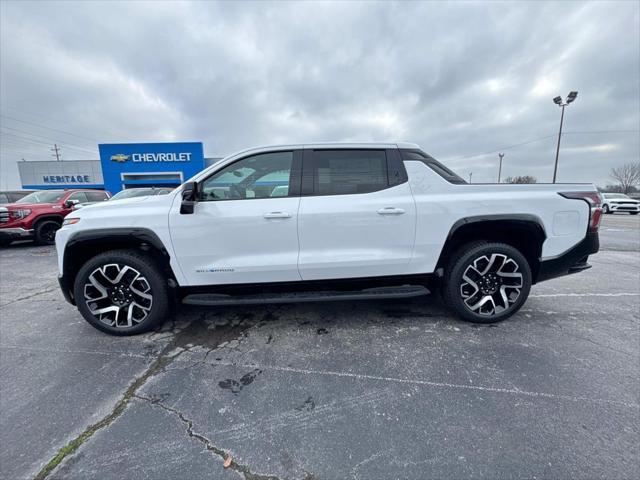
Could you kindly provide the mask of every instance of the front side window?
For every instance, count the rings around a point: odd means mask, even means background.
[[[386,154],[384,150],[350,150],[314,150],[311,162],[311,169],[304,174],[313,175],[313,191],[315,195],[335,195],[368,193],[384,189],[389,187]]]
[[[254,155],[235,162],[219,171],[207,179],[203,181],[200,187],[200,201],[254,199],[280,197],[285,197],[289,195],[290,180],[293,160],[293,151],[281,151]]]

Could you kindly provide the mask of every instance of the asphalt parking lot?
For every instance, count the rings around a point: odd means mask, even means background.
[[[112,338],[91,328],[63,298],[57,287],[55,249],[22,244],[0,250],[0,474],[2,478],[107,479],[224,479],[229,478],[264,479],[573,478],[637,478],[640,474],[640,216],[608,215],[601,229],[601,252],[591,258],[592,270],[537,285],[523,310],[507,322],[483,327],[451,319],[432,298],[385,302],[348,302],[184,310],[157,333],[128,338]],[[232,465],[225,470],[222,462],[230,456]]]

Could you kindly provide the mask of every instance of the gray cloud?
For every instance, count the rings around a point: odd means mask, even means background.
[[[638,2],[474,3],[470,2],[334,3],[238,3],[11,2],[0,3],[0,97],[1,121],[0,160],[3,188],[18,186],[16,160],[50,158],[49,146],[55,141],[63,144],[64,158],[97,158],[97,142],[203,140],[207,155],[217,155],[257,144],[310,141],[376,141],[399,140],[415,142],[466,177],[473,170],[475,181],[495,181],[498,153],[481,154],[507,148],[503,175],[531,174],[546,182],[551,178],[560,111],[550,98],[577,89],[579,99],[567,109],[559,173],[559,181],[592,181],[605,184],[610,166],[638,160],[640,119],[640,23]]]

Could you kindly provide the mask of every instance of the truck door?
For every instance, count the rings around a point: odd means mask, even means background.
[[[174,200],[169,218],[170,233],[177,260],[189,285],[209,285],[290,281],[300,280],[297,266],[298,252],[297,219],[299,203],[300,175],[302,151],[288,150],[256,154],[235,161],[199,183],[199,198],[192,214],[180,214],[180,197]]]
[[[298,265],[302,280],[398,275],[407,273],[413,250],[415,234],[416,210],[404,167],[396,149],[310,149],[304,149],[302,188],[298,222],[300,249]]]

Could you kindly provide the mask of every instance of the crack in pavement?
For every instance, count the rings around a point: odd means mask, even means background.
[[[33,480],[44,480],[59,466],[64,459],[72,455],[88,440],[97,432],[107,427],[123,414],[132,399],[136,398],[148,401],[178,415],[180,419],[188,425],[187,433],[192,437],[206,445],[208,450],[226,459],[226,455],[224,451],[213,446],[207,438],[192,431],[193,423],[178,411],[170,407],[137,394],[140,388],[144,386],[148,380],[158,374],[166,371],[168,366],[176,360],[185,352],[190,352],[195,342],[207,329],[203,316],[191,320],[182,329],[177,329],[174,321],[171,330],[173,337],[163,348],[147,369],[128,386],[124,393],[109,413],[96,423],[91,425],[61,448],[40,470]],[[239,335],[248,327],[235,326],[221,330],[214,340],[210,334],[207,355],[234,335]],[[244,476],[245,480],[279,480],[274,476],[264,476],[253,473],[245,466],[232,461],[233,469]]]
[[[177,416],[181,422],[185,424],[186,428],[186,432],[188,436],[195,439],[204,445],[207,450],[224,461],[232,461],[228,467],[244,476],[245,480],[279,480],[277,476],[256,474],[252,472],[246,465],[240,464],[231,458],[229,454],[222,449],[216,446],[205,436],[194,431],[194,426],[193,421],[188,418],[180,411],[163,403],[161,398],[155,398],[138,395],[134,395],[135,398],[147,402],[153,406],[156,406]]]
[[[34,478],[34,480],[43,480],[67,457],[75,452],[83,444],[98,431],[109,426],[114,421],[122,414],[137,391],[140,388],[152,377],[161,371],[181,354],[184,350],[171,354],[175,350],[177,334],[173,341],[167,344],[156,358],[142,375],[136,378],[129,386],[111,411],[104,417],[96,423],[88,427],[78,436],[73,439],[60,449],[41,469]]]
[[[36,292],[25,296],[19,297],[15,299],[5,303],[0,304],[0,307],[4,307],[21,301],[29,299],[48,293],[52,292],[58,289],[60,287],[54,286],[44,290],[39,290]]]

